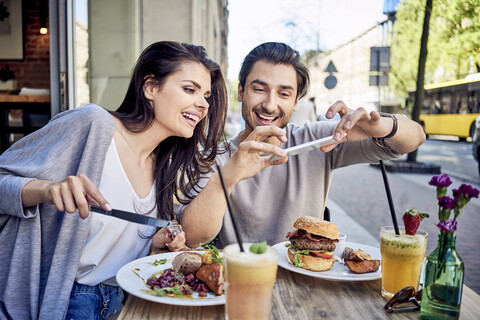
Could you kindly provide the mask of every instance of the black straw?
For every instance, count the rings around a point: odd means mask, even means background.
[[[230,214],[236,236],[240,249],[241,252],[244,252],[243,243],[239,232],[238,229],[235,218],[235,215],[229,194],[228,193],[227,187],[223,176],[221,167],[219,165],[218,170],[221,182],[224,192],[226,198],[227,204]]]
[[[380,160],[380,165],[387,195],[389,205],[392,219],[396,235],[400,235],[398,224],[392,199],[392,198],[389,185],[387,176],[384,164],[382,160]]]

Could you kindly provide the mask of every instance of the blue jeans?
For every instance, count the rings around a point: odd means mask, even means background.
[[[71,295],[66,317],[65,320],[75,320],[79,319],[84,320],[98,320],[105,319],[121,311],[123,307],[122,301],[124,297],[123,290],[119,287],[102,284],[94,286],[83,285],[75,282],[72,289]]]

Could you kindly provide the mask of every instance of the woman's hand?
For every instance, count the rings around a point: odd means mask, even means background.
[[[183,230],[180,232],[172,232],[171,227],[164,227],[159,230],[154,236],[152,240],[152,250],[154,253],[157,249],[161,249],[167,247],[171,251],[178,251],[184,248],[186,240],[185,232]],[[181,225],[180,228],[181,230]]]
[[[81,218],[86,219],[89,214],[89,204],[97,204],[106,210],[111,210],[111,207],[99,190],[86,175],[81,174],[76,176],[70,176],[61,181],[32,180],[26,184],[22,190],[22,203],[24,207],[27,207],[41,203],[46,203],[53,204],[60,211],[65,211],[69,213],[75,213],[77,209]]]

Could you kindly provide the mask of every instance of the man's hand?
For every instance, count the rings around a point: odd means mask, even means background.
[[[326,118],[331,119],[338,113],[341,118],[333,134],[334,137],[337,141],[342,142],[346,140],[353,141],[362,140],[371,137],[382,137],[387,135],[390,133],[393,126],[393,121],[389,119],[385,119],[385,122],[380,120],[381,118],[379,113],[375,111],[368,113],[365,109],[361,107],[355,110],[348,108],[343,101],[336,101],[327,111]],[[325,152],[332,150],[337,145],[333,145],[321,149]],[[347,134],[346,138],[342,139],[341,138],[345,133]]]
[[[284,164],[287,160],[285,151],[278,146],[266,141],[274,136],[281,142],[286,142],[285,130],[274,126],[258,126],[250,133],[244,141],[240,143],[239,147],[229,160],[225,163],[224,167],[225,178],[227,186],[231,187],[240,181],[255,175],[261,170],[271,165]],[[271,153],[285,158],[274,161],[270,161]]]
[[[341,118],[333,134],[336,141],[357,141],[366,139],[372,137],[380,138],[388,135],[392,132],[394,124],[392,118],[386,117],[381,117],[379,113],[375,111],[367,112],[364,108],[360,108],[353,110],[349,108],[341,101],[336,101],[327,111],[326,118],[331,119],[338,113]],[[388,140],[388,145],[394,150],[402,154],[410,152],[414,150],[425,141],[425,135],[419,124],[406,117],[398,117],[398,128],[396,134]],[[332,145],[321,149],[325,152],[332,150],[337,145]],[[348,136],[343,140],[339,140],[345,132]]]

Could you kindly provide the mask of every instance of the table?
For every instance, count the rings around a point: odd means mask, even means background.
[[[279,267],[273,295],[273,301],[271,319],[405,319],[420,319],[420,312],[397,313],[389,314],[384,311],[383,307],[386,301],[380,294],[381,280],[354,282],[345,282],[329,281],[294,273]],[[208,319],[224,319],[224,306],[189,307],[168,305],[152,302],[130,295],[124,308],[117,319]],[[460,319],[477,319],[480,314],[480,296],[468,287],[464,286]]]
[[[50,96],[46,95],[18,95],[0,94],[0,154],[9,147],[8,135],[12,133],[19,133],[28,134],[40,128],[41,127],[35,124],[31,125],[15,126],[10,126],[8,115],[11,110],[22,110],[22,113],[26,114],[30,113],[37,114],[42,114],[47,115],[50,119]]]

